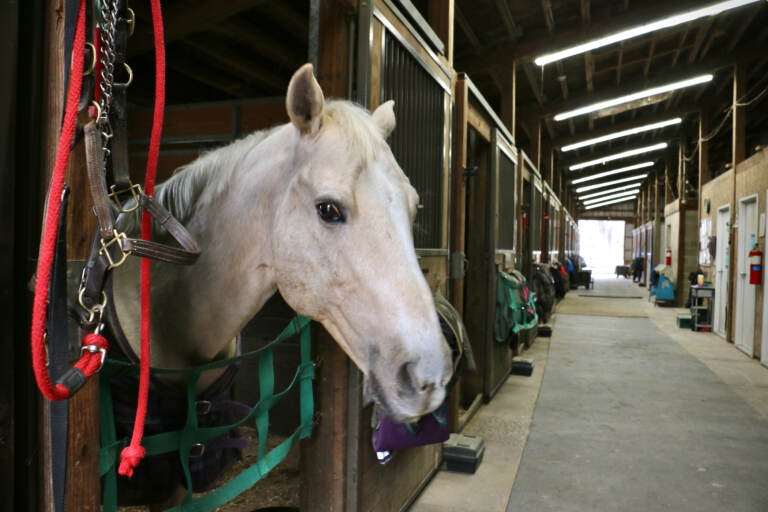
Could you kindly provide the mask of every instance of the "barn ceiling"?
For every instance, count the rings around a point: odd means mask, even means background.
[[[698,112],[701,108],[710,114],[713,129],[717,127],[733,101],[733,64],[739,60],[747,64],[747,89],[753,96],[768,84],[768,4],[761,2],[638,37],[540,67],[532,62],[536,56],[712,3],[698,1],[618,0],[456,0],[455,68],[468,73],[490,101],[498,107],[501,91],[509,86],[509,68],[517,61],[518,144],[529,146],[536,121],[543,120],[543,146],[558,148],[564,143],[614,131],[646,121],[650,123],[679,116],[684,119],[683,123],[586,147],[566,154],[554,153],[560,167],[595,156],[687,135],[686,154],[692,153],[698,138]],[[648,100],[600,114],[585,115],[559,122],[552,119],[555,113],[703,73],[714,72],[714,79],[708,83],[660,95]],[[731,125],[726,121],[710,145],[711,168],[720,173],[731,159]],[[768,108],[756,106],[748,111],[747,147],[751,149],[768,136]]]

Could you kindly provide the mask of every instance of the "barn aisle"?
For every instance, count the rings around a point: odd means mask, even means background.
[[[768,420],[718,376],[729,365],[742,368],[745,362],[754,375],[753,387],[768,383],[768,370],[732,351],[737,349],[711,334],[671,331],[669,320],[674,312],[649,305],[646,300],[591,297],[579,297],[580,292],[573,291],[562,303],[555,320],[547,366],[528,439],[506,510],[607,511],[673,510],[678,511],[768,511]],[[625,280],[598,282],[594,294],[631,296],[646,295],[645,290]],[[728,349],[707,362],[717,373],[701,362],[704,347],[712,344]],[[622,317],[614,302],[632,303],[626,309],[637,314]],[[608,316],[594,316],[602,301]],[[593,301],[580,315],[577,303]],[[676,339],[681,333],[693,345],[687,346]]]

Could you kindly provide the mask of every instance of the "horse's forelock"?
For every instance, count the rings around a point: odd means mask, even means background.
[[[360,160],[361,166],[367,166],[378,158],[384,145],[381,136],[381,132],[366,109],[349,101],[343,100],[328,100],[325,105],[321,119],[322,130],[334,126],[340,129],[348,143],[348,151]]]

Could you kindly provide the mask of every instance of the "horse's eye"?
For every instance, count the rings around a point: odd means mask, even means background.
[[[318,214],[323,221],[330,223],[344,222],[345,218],[337,204],[331,201],[324,201],[316,205]]]

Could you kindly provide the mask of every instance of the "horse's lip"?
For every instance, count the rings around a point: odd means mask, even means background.
[[[368,376],[368,388],[374,400],[391,419],[399,423],[410,423],[417,422],[422,416],[403,415],[405,414],[395,412],[388,400],[387,396],[376,376],[373,372],[369,372]]]

